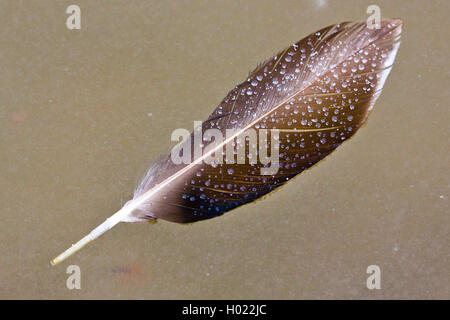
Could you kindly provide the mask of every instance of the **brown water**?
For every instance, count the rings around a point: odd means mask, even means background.
[[[155,224],[121,224],[62,264],[51,268],[49,260],[90,231],[129,199],[140,176],[169,143],[174,128],[191,128],[194,120],[204,120],[230,89],[242,80],[255,65],[289,44],[326,25],[347,20],[366,20],[366,7],[374,1],[12,1],[1,0],[0,5],[0,271],[0,298],[377,298],[450,298],[449,259],[449,118],[448,1],[377,1],[383,17],[399,17],[405,21],[403,39],[396,63],[367,125],[329,158],[262,201],[236,209],[222,217],[185,226],[162,221]],[[68,30],[65,25],[67,5],[77,3],[82,9],[82,30]],[[66,267],[72,264],[81,267],[81,290],[66,289]],[[367,266],[378,265],[381,269],[381,290],[366,289]]]

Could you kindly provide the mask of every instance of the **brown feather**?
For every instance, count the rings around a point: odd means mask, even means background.
[[[121,209],[64,252],[51,261],[51,265],[56,265],[122,221],[127,222],[161,219],[183,223],[193,222],[218,216],[234,208],[264,196],[325,157],[357,131],[365,121],[381,91],[392,66],[399,44],[402,21],[386,19],[381,22],[381,29],[368,29],[365,23],[344,23],[330,26],[312,34],[260,65],[249,75],[248,79],[231,90],[206,121],[194,130],[216,129],[227,139],[219,143],[205,141],[200,154],[195,152],[196,143],[194,132],[181,146],[190,146],[191,163],[176,165],[170,155],[162,158],[151,167],[136,190],[133,198]],[[250,148],[256,141],[245,142],[245,133],[251,129],[261,132],[265,129],[273,129],[267,137],[270,153],[279,151],[279,163],[271,175],[263,174],[264,165],[260,162],[250,163],[250,159],[243,164],[231,163],[205,163],[206,157],[226,153],[226,146],[235,143],[234,149],[245,150],[245,156],[250,157]],[[235,134],[226,137],[227,129],[235,129]],[[230,160],[237,156],[231,152],[225,156]]]
[[[382,20],[380,29],[368,29],[365,23],[343,23],[330,26],[312,34],[260,65],[249,75],[248,79],[231,90],[202,126],[202,131],[216,127],[225,135],[225,129],[235,129],[241,132],[245,129],[279,129],[280,157],[280,168],[276,174],[268,176],[260,174],[261,164],[218,164],[214,166],[204,163],[175,165],[172,161],[170,155],[154,165],[143,180],[135,193],[134,199],[149,195],[148,191],[160,184],[159,190],[153,193],[132,213],[135,220],[158,218],[176,222],[189,222],[212,218],[241,205],[252,201],[270,192],[322,159],[355,133],[366,120],[368,115],[380,93],[392,66],[399,44],[401,20]],[[189,142],[194,147],[193,133]],[[221,153],[221,146],[215,150]],[[205,149],[209,143],[204,142]]]

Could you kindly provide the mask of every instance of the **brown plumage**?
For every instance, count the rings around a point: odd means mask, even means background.
[[[245,203],[251,202],[273,190],[326,156],[340,144],[352,136],[365,121],[382,89],[385,80],[391,68],[398,45],[401,23],[397,20],[384,20],[378,30],[369,30],[364,23],[343,23],[325,28],[289,47],[259,66],[249,75],[248,79],[231,90],[202,126],[202,131],[213,128],[219,129],[225,138],[227,129],[279,129],[280,155],[280,168],[275,175],[261,175],[260,169],[263,165],[259,162],[255,164],[220,164],[213,166],[204,162],[194,165],[181,164],[176,166],[169,156],[153,166],[135,193],[135,199],[183,168],[187,170],[152,196],[133,213],[137,219],[158,218],[176,222],[190,222],[214,217]],[[223,152],[221,145],[216,152]]]
[[[275,189],[325,157],[356,132],[365,121],[381,91],[392,66],[400,43],[401,20],[384,19],[379,29],[369,29],[365,23],[343,23],[330,26],[313,33],[260,65],[249,75],[247,80],[232,89],[210,116],[196,130],[216,129],[226,140],[218,144],[214,141],[204,141],[200,153],[196,153],[195,134],[177,147],[185,149],[177,154],[192,159],[190,163],[175,164],[171,155],[162,158],[151,167],[135,192],[134,197],[124,207],[66,253],[54,260],[55,264],[121,221],[136,222],[155,218],[184,223],[213,218],[241,205],[256,200]],[[249,159],[250,148],[266,140],[269,153],[275,150],[279,153],[279,164],[271,174],[263,173],[272,165]],[[260,135],[257,141],[250,138],[246,141],[244,133],[251,131],[258,132],[267,128],[267,139]],[[245,163],[236,164],[238,147],[245,147]],[[234,142],[234,152],[228,153],[227,147]],[[222,163],[218,160],[222,155],[226,156]],[[231,129],[235,130],[233,134],[227,133]],[[259,157],[261,150],[257,148]]]

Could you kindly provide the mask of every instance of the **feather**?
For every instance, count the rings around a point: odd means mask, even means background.
[[[369,29],[366,24],[345,22],[324,28],[295,43],[260,65],[248,75],[248,79],[232,89],[206,121],[199,124],[184,142],[179,143],[171,154],[161,158],[148,171],[135,191],[133,199],[129,201],[115,214],[74,245],[52,261],[54,266],[120,222],[136,222],[155,219],[161,219],[181,223],[193,222],[219,216],[228,211],[266,195],[325,157],[351,136],[363,125],[381,92],[385,81],[391,69],[399,46],[402,21],[384,18],[379,29]],[[174,155],[184,159],[181,163],[174,160]],[[201,135],[207,132],[214,132],[209,138]],[[264,144],[267,151],[257,147]]]

